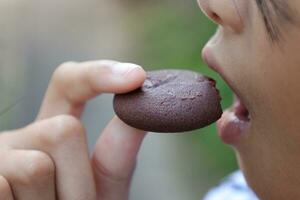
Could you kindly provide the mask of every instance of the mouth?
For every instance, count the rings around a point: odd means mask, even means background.
[[[202,56],[205,63],[212,69],[221,75],[221,76],[233,91],[235,94],[235,100],[232,106],[224,112],[222,116],[217,123],[218,133],[223,142],[227,144],[233,145],[237,145],[241,138],[246,132],[250,125],[251,121],[251,117],[249,112],[247,108],[243,102],[243,97],[240,92],[237,88],[235,84],[228,78],[224,72],[224,70],[217,62],[217,61],[213,55],[211,48],[216,40],[214,37],[205,47],[202,52]]]

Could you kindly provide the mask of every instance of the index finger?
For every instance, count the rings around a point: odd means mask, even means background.
[[[121,63],[116,61],[106,60],[102,60],[98,61],[92,61],[79,63],[71,62],[63,64],[56,69],[51,80],[39,113],[37,119],[38,120],[64,114],[72,115],[78,118],[80,118],[86,102],[90,99],[102,93],[124,93],[135,89],[141,86],[145,79],[146,75],[145,71],[140,66],[129,63]]]

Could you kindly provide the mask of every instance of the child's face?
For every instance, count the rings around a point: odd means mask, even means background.
[[[244,172],[249,183],[262,199],[300,199],[300,191],[298,187],[300,183],[300,65],[300,1],[282,0],[198,0],[203,11],[212,19],[220,25],[216,34],[203,50],[203,57],[209,65],[221,74],[241,100],[236,102],[236,106],[225,113],[218,123],[219,133],[224,142],[233,145],[237,152],[240,165]]]

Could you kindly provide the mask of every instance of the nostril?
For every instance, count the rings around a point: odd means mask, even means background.
[[[222,24],[222,20],[219,15],[214,12],[212,12],[211,17],[215,22],[221,25]]]

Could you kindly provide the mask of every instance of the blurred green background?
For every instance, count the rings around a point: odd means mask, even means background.
[[[36,114],[51,75],[56,66],[65,61],[72,60],[76,61],[106,58],[138,63],[148,70],[164,68],[181,68],[194,70],[217,79],[217,86],[221,93],[223,109],[227,108],[232,103],[232,93],[228,87],[221,78],[201,61],[201,49],[216,29],[216,25],[209,21],[201,12],[195,0],[188,1],[176,0],[115,0],[107,1],[101,0],[75,1],[68,0],[62,1],[54,0],[50,2],[22,1],[9,0],[0,2],[0,24],[3,30],[0,34],[0,61],[1,95],[0,108],[4,108],[23,96],[23,100],[1,118],[1,129],[8,129],[21,127],[31,122]],[[139,157],[139,163],[134,177],[131,195],[131,199],[162,199],[166,200],[187,199],[200,199],[208,189],[216,185],[226,175],[237,168],[235,158],[231,148],[221,143],[216,133],[215,124],[206,128],[187,134],[160,135],[156,134],[149,135],[144,144]],[[92,147],[99,132],[113,115],[111,107],[111,95],[104,96],[91,102],[83,119],[89,132],[89,143]],[[102,121],[101,127],[95,125],[99,125],[98,121]]]

